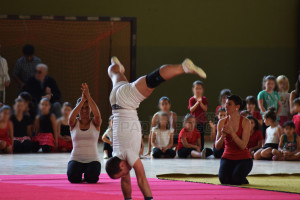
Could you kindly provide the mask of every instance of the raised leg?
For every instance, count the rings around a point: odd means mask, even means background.
[[[108,69],[108,74],[112,81],[113,86],[115,86],[118,82],[125,81],[129,82],[128,81],[124,73],[125,71],[124,67],[122,65],[116,57],[112,57],[111,62],[111,64]]]

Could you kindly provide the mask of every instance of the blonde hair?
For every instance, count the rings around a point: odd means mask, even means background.
[[[280,82],[286,81],[287,83],[287,90],[284,92],[288,92],[290,87],[289,81],[287,77],[285,75],[281,75],[279,76],[278,76],[276,80],[277,84],[282,83]]]

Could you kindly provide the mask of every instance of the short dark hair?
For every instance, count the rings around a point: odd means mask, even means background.
[[[277,119],[276,112],[276,108],[274,107],[269,107],[267,111],[263,113],[263,115],[264,119],[268,119],[268,118],[274,121],[278,120]]]
[[[25,91],[23,92],[22,92],[19,94],[19,98],[20,96],[23,100],[27,102],[31,102],[32,101],[32,97],[31,94]]]
[[[168,101],[169,105],[171,103],[170,99],[168,97],[164,96],[159,99],[159,103],[165,100]]]
[[[11,111],[11,107],[7,105],[3,105],[0,109],[0,113],[1,113],[5,110],[7,110]]]
[[[297,97],[299,98],[295,98],[293,101],[293,105],[294,104],[300,105],[300,97]]]
[[[196,119],[195,118],[192,114],[188,113],[189,114],[186,114],[183,121],[184,121],[184,124],[188,119],[192,118]]]
[[[228,97],[228,96],[232,95],[232,94],[230,89],[222,89],[219,96],[219,101],[221,105],[222,97],[224,96]]]
[[[217,111],[217,115],[221,112],[226,112],[226,109],[222,107],[220,107]]]
[[[289,127],[295,129],[295,125],[293,121],[289,121],[285,122],[283,126],[284,128]]]
[[[255,130],[260,130],[260,126],[257,119],[253,116],[251,115],[250,115],[246,117],[247,119],[252,120],[253,120],[255,124],[254,129]]]
[[[254,104],[257,108],[257,99],[253,96],[247,96],[245,100],[246,102],[246,104]]]
[[[35,51],[34,46],[30,45],[31,44],[27,44],[25,45],[24,45],[22,50],[24,55],[27,56],[32,56],[33,55]]]
[[[204,87],[204,83],[202,81],[198,80],[197,80],[193,82],[193,88],[197,85],[202,85],[200,86]]]
[[[241,99],[242,98],[237,95],[231,95],[227,97],[227,99],[233,101],[235,105],[240,105],[240,109],[238,110],[243,110],[244,106],[244,101]]]
[[[21,98],[17,98],[14,100],[15,104],[21,102],[25,103],[23,102],[25,101]]]
[[[110,158],[106,163],[105,170],[106,168],[106,171],[110,178],[115,179],[114,176],[116,174],[120,172],[121,171],[120,167],[121,159],[115,156],[115,157]]]
[[[263,77],[262,86],[263,91],[265,88],[265,83],[269,80],[275,81],[274,82],[275,86],[274,91],[278,91],[278,87],[276,79],[277,78],[273,75],[268,75]]]
[[[239,114],[244,116],[246,113],[248,117],[250,115],[252,114],[247,110],[243,110],[240,112],[241,113]]]

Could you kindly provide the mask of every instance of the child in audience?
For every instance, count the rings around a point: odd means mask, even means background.
[[[294,98],[293,105],[294,108],[292,109],[294,110],[296,114],[293,117],[293,121],[295,125],[295,131],[298,135],[299,137],[300,135],[300,97],[295,99]]]
[[[70,127],[68,123],[68,120],[73,108],[69,102],[65,102],[62,107],[61,111],[62,115],[57,121],[57,126],[58,144],[58,150],[61,152],[71,152],[73,148],[72,141],[70,133]]]
[[[195,117],[196,121],[196,126],[201,135],[201,152],[204,148],[204,136],[206,128],[207,119],[206,117],[206,113],[208,109],[208,102],[206,97],[204,95],[203,97],[204,89],[204,83],[201,81],[198,80],[194,82],[193,85],[192,89],[194,96],[189,99],[189,104],[188,108],[193,116]]]
[[[10,122],[11,109],[9,106],[5,105],[3,105],[0,109],[0,152],[11,154],[13,153],[13,125],[11,121]]]
[[[290,94],[290,101],[289,99],[290,105],[290,114],[293,115],[297,112],[294,109],[293,102],[296,98],[300,98],[300,71],[298,71],[297,78],[295,85],[295,90],[293,90]]]
[[[219,109],[221,108],[225,108],[226,101],[228,96],[231,96],[232,94],[230,89],[225,89],[221,90],[221,91],[219,95],[219,101],[220,105],[216,107],[215,115],[217,116],[219,114],[217,114]]]
[[[109,119],[109,123],[108,123],[109,125],[106,131],[105,132],[102,137],[104,148],[103,146],[104,154],[104,159],[107,159],[112,157],[113,147],[112,149],[113,134],[112,130],[113,120],[113,115],[111,115]]]
[[[160,111],[155,113],[153,116],[150,129],[150,133],[154,126],[155,127],[156,127],[157,119],[160,112],[165,112],[168,114],[170,123],[170,129],[173,130],[174,137],[173,141],[173,145],[176,146],[178,141],[177,126],[176,128],[177,122],[177,116],[175,112],[171,111],[171,102],[169,98],[165,96],[164,96],[159,99],[159,101],[158,106],[160,110]],[[148,152],[144,155],[147,156],[151,154],[151,133],[149,134],[148,145]]]
[[[263,78],[263,90],[260,92],[259,93],[257,98],[258,100],[259,109],[260,109],[262,115],[269,109],[267,108],[274,107],[275,109],[276,119],[278,119],[279,114],[281,111],[281,104],[280,97],[277,91],[278,90],[277,85],[276,78],[272,75],[268,75]],[[263,123],[262,128],[262,130],[264,138],[265,138],[266,130],[267,127],[265,123]]]
[[[40,113],[42,113],[36,117],[35,124],[35,133],[37,134],[34,138],[35,143],[34,147],[34,151],[36,152],[41,148],[44,153],[48,153],[52,151],[57,148],[58,144],[58,140],[56,124],[56,120],[55,115],[50,113],[50,110],[51,106],[50,101],[46,98],[42,98],[39,104]]]
[[[251,125],[250,136],[249,141],[247,147],[249,150],[252,156],[254,156],[254,153],[259,149],[262,147],[263,139],[264,141],[263,137],[258,121],[255,117],[250,115],[246,117],[250,120]]]
[[[257,100],[254,96],[247,96],[245,102],[246,100],[246,107],[248,112],[250,112],[250,114],[254,117],[255,117],[259,124],[259,126],[262,126],[263,122],[261,113],[255,109],[259,108],[258,107]]]
[[[266,137],[264,146],[260,149],[254,154],[254,158],[255,160],[266,159],[272,159],[273,153],[272,155],[272,150],[274,149],[278,149],[279,142],[282,131],[281,127],[276,121],[277,117],[276,113],[276,109],[274,107],[270,107],[264,114],[264,122],[268,127],[266,130]]]
[[[186,158],[190,156],[194,158],[201,158],[205,159],[206,157],[206,149],[204,149],[201,153],[201,136],[199,131],[197,130],[196,125],[196,120],[194,116],[190,114],[187,114],[184,119],[184,127],[180,132],[179,134],[178,145],[177,149],[179,158]]]
[[[216,123],[214,123],[211,121],[210,120],[209,124],[211,128],[211,138],[214,144],[213,145],[213,154],[215,158],[221,158],[223,154],[225,146],[219,150],[218,151],[215,147],[215,143],[217,132],[217,125],[218,121],[222,119],[227,117],[227,114],[225,108],[220,107],[218,111],[217,119]]]
[[[176,156],[176,152],[172,149],[173,145],[173,131],[170,127],[169,115],[168,114],[164,112],[160,112],[157,119],[156,127],[153,127],[152,131],[152,144],[153,148],[152,155],[155,158],[160,158],[163,156],[169,158],[173,158]]]
[[[251,113],[250,112],[246,110],[242,110],[240,113],[241,116],[246,117],[251,115]]]
[[[33,123],[29,115],[25,114],[25,105],[24,101],[20,98],[17,98],[13,107],[14,109],[14,114],[12,114],[10,119],[13,124],[14,136],[14,145],[13,150],[14,148],[14,153],[28,153],[32,151],[33,145],[32,140],[31,142],[32,134],[32,125]]]
[[[291,161],[300,160],[300,138],[295,132],[295,124],[291,121],[286,121],[284,125],[284,134],[281,136],[278,151],[277,149],[273,149],[272,152],[274,156],[273,155],[273,160],[279,160],[283,161],[284,160]]]
[[[25,105],[24,111],[24,115],[25,114],[29,116],[30,116],[31,120],[34,121],[36,117],[37,112],[36,111],[37,109],[35,105],[32,100],[32,96],[29,93],[24,91],[25,92],[21,92],[18,97],[19,98],[23,100]]]
[[[276,81],[277,81],[280,99],[282,104],[281,111],[279,114],[280,120],[279,119],[279,123],[283,128],[284,123],[289,120],[290,110],[289,102],[290,98],[289,87],[289,81],[287,77],[283,75],[281,75],[277,77]]]

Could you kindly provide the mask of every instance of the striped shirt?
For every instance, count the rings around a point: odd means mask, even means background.
[[[36,65],[41,63],[42,62],[41,59],[35,56],[33,56],[33,60],[30,62],[29,63],[23,55],[17,62],[16,62],[13,74],[14,76],[18,76],[22,82],[23,80],[24,84],[29,78],[35,75],[35,71]]]

